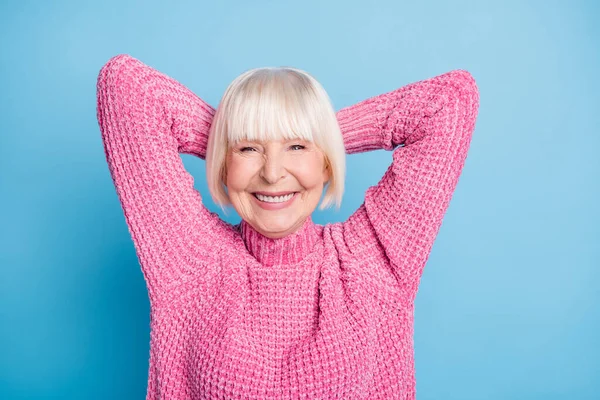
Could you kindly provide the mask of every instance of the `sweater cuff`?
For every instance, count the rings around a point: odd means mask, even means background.
[[[347,154],[350,154],[383,149],[388,150],[392,148],[387,144],[384,133],[381,129],[381,124],[378,119],[378,115],[380,107],[376,98],[371,98],[344,108],[337,112],[337,116],[338,122],[342,133]]]

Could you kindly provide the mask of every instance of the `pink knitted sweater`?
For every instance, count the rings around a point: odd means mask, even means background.
[[[365,100],[336,112],[348,154],[377,149],[394,150],[393,162],[378,184],[366,190],[365,201],[345,222],[317,226],[310,218],[298,232],[276,241],[263,236],[245,222],[232,226],[205,208],[179,153],[194,154],[204,160],[209,129],[215,110],[182,84],[126,54],[112,57],[101,69],[97,81],[97,114],[107,161],[148,288],[151,308],[151,336],[147,399],[374,399],[415,399],[413,332],[414,301],[420,278],[465,162],[479,106],[478,88],[469,72],[457,69]]]

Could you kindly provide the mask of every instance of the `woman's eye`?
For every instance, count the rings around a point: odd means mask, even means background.
[[[255,149],[251,147],[243,147],[239,150],[242,152],[248,152],[255,151]]]
[[[290,148],[293,150],[301,150],[305,148],[305,146],[299,145],[292,145]]]

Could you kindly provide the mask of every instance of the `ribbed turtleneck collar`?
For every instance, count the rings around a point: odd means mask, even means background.
[[[268,238],[257,231],[249,224],[243,220],[240,224],[240,233],[248,251],[262,264],[267,266],[282,265],[288,265],[296,263],[300,261],[311,252],[319,236],[317,227],[309,216],[299,230],[291,234],[281,238],[275,239]]]

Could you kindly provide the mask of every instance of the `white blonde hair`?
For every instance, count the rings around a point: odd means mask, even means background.
[[[320,210],[335,204],[339,208],[343,196],[345,171],[345,149],[342,134],[330,98],[319,82],[304,70],[288,67],[264,67],[249,70],[236,77],[226,90],[216,111],[210,128],[206,159],[207,184],[213,200],[222,207],[231,204],[224,180],[226,172],[226,159],[228,148],[243,140],[258,141],[301,139],[313,142],[324,153],[326,165],[330,170],[330,176]]]

